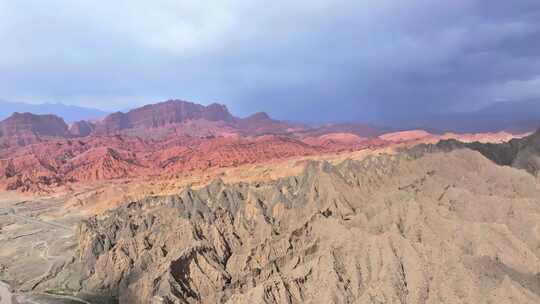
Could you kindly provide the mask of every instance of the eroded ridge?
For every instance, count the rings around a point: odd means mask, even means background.
[[[539,189],[533,176],[524,171],[498,166],[475,151],[460,150],[447,153],[430,153],[418,158],[405,154],[367,158],[362,161],[347,161],[335,166],[322,162],[311,162],[302,175],[270,182],[226,184],[218,180],[199,190],[187,189],[176,195],[151,197],[130,203],[84,222],[78,229],[79,241],[77,255],[50,280],[38,285],[37,289],[55,288],[82,294],[108,295],[122,303],[540,303],[540,216]]]

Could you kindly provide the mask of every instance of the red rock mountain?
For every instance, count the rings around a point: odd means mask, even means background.
[[[170,100],[148,105],[125,112],[112,113],[99,122],[83,121],[75,122],[68,127],[62,119],[53,115],[36,115],[28,113],[16,113],[0,123],[0,137],[12,137],[25,138],[24,144],[37,142],[34,140],[29,140],[27,136],[82,137],[93,135],[122,135],[158,139],[162,139],[177,136],[212,137],[221,136],[258,136],[270,134],[277,135],[287,135],[297,138],[315,137],[333,133],[351,133],[361,137],[371,137],[381,134],[380,130],[364,124],[346,124],[328,125],[317,128],[312,128],[302,124],[275,120],[265,113],[260,112],[244,118],[239,118],[232,115],[225,105],[214,103],[207,106],[180,100]]]
[[[111,114],[102,121],[96,123],[95,134],[114,134],[126,129],[133,129],[142,128],[146,129],[163,127],[168,125],[185,122],[189,120],[196,120],[200,119],[212,122],[218,121],[229,122],[234,122],[235,118],[230,114],[226,106],[215,103],[207,106],[179,100],[171,100],[134,109],[126,113],[118,112]]]
[[[179,100],[170,100],[164,102],[148,105],[134,109],[126,113],[118,112],[111,114],[96,124],[93,133],[98,135],[125,134],[140,136],[147,136],[148,134],[164,136],[165,133],[181,134],[195,136],[222,136],[226,134],[235,134],[245,136],[255,136],[267,134],[284,134],[307,129],[304,125],[274,120],[267,114],[263,112],[254,114],[245,118],[239,118],[232,115],[225,105],[214,103],[207,106]],[[84,136],[84,132],[73,132],[73,134]]]
[[[68,127],[64,120],[54,115],[37,115],[29,113],[18,113],[16,112],[6,119],[0,122],[0,137],[21,136],[27,136],[31,135],[40,136],[55,136],[64,137],[69,135]]]
[[[37,115],[29,113],[15,113],[10,117],[0,123],[0,137],[12,137],[22,138],[47,136],[56,137],[83,137],[91,135],[115,135],[119,134],[150,138],[160,138],[183,135],[202,137],[213,136],[238,135],[246,136],[268,134],[283,134],[299,128],[295,125],[271,119],[266,113],[258,113],[246,118],[238,118],[232,115],[224,105],[214,103],[207,106],[179,100],[171,100],[163,102],[144,106],[125,113],[117,112],[109,115],[99,122],[81,121],[75,122],[68,127],[62,119],[53,115]],[[25,144],[37,142],[35,140],[25,140]]]
[[[125,113],[119,112],[111,114],[101,121],[95,122],[83,121],[75,122],[68,127],[62,119],[53,115],[15,114],[0,123],[0,189],[40,192],[74,182],[90,182],[99,180],[162,176],[175,176],[181,173],[196,170],[204,170],[215,167],[226,167],[286,158],[358,149],[384,143],[368,141],[363,134],[327,134],[340,128],[332,127],[312,129],[304,125],[274,120],[263,111],[244,118],[234,117],[224,105],[214,104],[206,106],[179,100],[171,100],[144,106]],[[347,130],[360,131],[364,129],[348,125]]]
[[[78,139],[50,138],[42,142],[21,147],[9,151],[0,149],[0,189],[40,192],[74,182],[91,182],[99,180],[156,176],[168,177],[187,172],[219,167],[230,167],[250,163],[256,163],[285,158],[323,153],[329,151],[316,146],[312,146],[290,137],[269,135],[252,138],[247,137],[185,138],[174,138],[162,141],[146,140],[134,137],[120,135],[108,136],[89,136]]]
[[[79,121],[75,122],[70,126],[69,131],[70,134],[77,137],[82,137],[87,136],[93,133],[95,129],[95,124],[91,122],[82,120],[84,121]]]

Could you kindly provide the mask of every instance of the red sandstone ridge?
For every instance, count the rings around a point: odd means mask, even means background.
[[[316,137],[307,137],[303,139],[303,142],[313,146],[317,146],[324,147],[325,149],[338,151],[345,150],[352,150],[356,148],[363,147],[368,139],[354,134],[348,133],[331,133],[323,135]]]
[[[109,115],[104,120],[97,123],[95,131],[96,134],[114,134],[126,129],[136,129],[140,128],[144,129],[157,128],[190,120],[202,119],[211,122],[219,121],[228,122],[233,122],[235,119],[224,105],[216,104],[205,106],[189,102],[177,100],[171,100],[163,102],[144,106],[130,111],[126,113],[118,112]]]
[[[188,137],[157,141],[117,135],[115,136],[91,136],[75,140],[67,139],[57,139],[21,147],[12,154],[0,156],[5,158],[0,160],[0,184],[4,189],[26,191],[41,191],[74,182],[91,182],[100,180],[154,176],[168,177],[195,170],[202,170],[219,167],[228,167],[251,163],[256,163],[298,156],[311,155],[326,152],[323,148],[308,145],[298,140],[284,136],[265,136],[253,138],[241,137],[196,138]]]
[[[135,153],[109,147],[94,148],[84,152],[69,160],[66,165],[61,168],[64,174],[69,180],[84,181],[92,181],[108,179],[126,178],[143,176],[147,173],[145,167],[140,164]]]
[[[431,134],[426,131],[422,130],[409,130],[407,131],[403,131],[384,134],[378,137],[383,140],[393,142],[404,142],[429,138],[431,138],[435,136]]]
[[[203,140],[192,144],[187,147],[176,147],[165,150],[158,154],[156,161],[161,169],[168,174],[173,175],[186,170],[202,170],[214,167],[232,167],[249,163],[259,163],[271,160],[283,159],[291,157],[300,156],[311,155],[323,152],[321,148],[307,145],[300,141],[288,137],[278,136],[263,136],[252,139],[246,138],[218,138],[207,140]]]
[[[246,118],[239,118],[232,115],[224,105],[215,103],[205,106],[181,100],[171,100],[149,105],[134,109],[126,113],[118,112],[111,114],[95,124],[89,124],[85,125],[80,122],[73,125],[71,133],[76,136],[85,136],[89,134],[102,135],[120,134],[134,136],[157,138],[172,136],[170,134],[196,136],[224,136],[238,134],[249,136],[265,134],[285,134],[307,128],[303,125],[284,122],[271,119],[266,113],[257,113]]]
[[[342,124],[328,125],[317,128],[311,128],[303,124],[274,120],[267,114],[262,112],[243,118],[234,117],[228,110],[226,106],[215,103],[207,106],[180,100],[171,100],[145,106],[126,112],[117,112],[109,115],[102,120],[97,122],[81,121],[75,122],[68,128],[62,119],[51,115],[15,114],[3,122],[5,131],[0,128],[0,135],[5,134],[8,138],[16,135],[22,138],[26,136],[83,137],[93,135],[112,135],[119,134],[129,136],[156,139],[160,140],[177,136],[213,137],[258,136],[267,134],[286,135],[297,138],[316,137],[331,133],[350,133],[362,137],[370,137],[380,134],[380,130],[364,124]],[[34,140],[26,139],[16,144],[21,145],[37,142]]]
[[[57,187],[76,182],[92,182],[102,180],[147,177],[160,177],[167,178],[181,175],[187,172],[257,163],[290,158],[359,149],[376,145],[385,145],[384,141],[376,141],[365,139],[353,134],[331,134],[318,137],[313,140],[301,140],[288,135],[240,136],[217,136],[195,137],[179,133],[168,133],[164,138],[144,138],[126,135],[108,135],[102,136],[94,135],[77,138],[68,138],[52,137],[40,138],[41,142],[31,144],[0,149],[0,188],[12,190],[41,192],[52,190]],[[188,126],[189,122],[173,127]]]
[[[173,138],[188,136],[206,138],[219,137],[254,136],[265,134],[285,134],[305,128],[304,126],[274,120],[264,113],[258,113],[246,118],[238,118],[232,115],[225,106],[216,103],[206,106],[179,100],[171,100],[134,109],[126,113],[119,112],[111,114],[102,120],[97,122],[83,121],[73,122],[69,128],[62,119],[52,115],[36,115],[28,113],[16,113],[0,123],[0,148],[4,148],[10,151],[17,147],[32,144],[49,140],[49,137],[70,138],[105,135],[119,135],[164,141]]]
[[[397,143],[414,143],[442,138],[423,131],[409,131],[381,135],[381,130],[362,124],[342,124],[311,128],[304,125],[274,120],[265,113],[257,113],[246,118],[238,118],[229,113],[225,106],[217,104],[205,106],[183,101],[172,100],[152,105],[148,105],[125,113],[117,112],[96,123],[85,121],[75,122],[69,128],[62,119],[52,115],[15,114],[0,123],[0,189],[43,192],[71,183],[118,179],[130,179],[142,177],[168,178],[199,170],[224,167],[232,167],[250,163],[258,163],[289,158],[357,150]],[[488,138],[502,137],[493,135]]]
[[[72,124],[69,129],[69,133],[73,136],[78,137],[82,137],[87,136],[93,133],[95,129],[95,124],[91,122],[87,121],[77,121]]]
[[[67,136],[69,133],[67,124],[60,118],[54,115],[37,115],[29,113],[18,113],[16,112],[6,119],[0,122],[0,137],[26,136],[30,135],[43,136]]]
[[[236,128],[240,130],[244,134],[248,135],[275,134],[284,134],[293,133],[297,131],[302,131],[308,129],[308,127],[302,124],[279,121],[272,119],[268,114],[263,112],[259,112],[245,118],[241,119],[236,119],[235,124]]]

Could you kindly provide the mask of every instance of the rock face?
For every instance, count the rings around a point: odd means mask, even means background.
[[[344,133],[328,134],[317,137],[308,137],[300,140],[287,135],[267,135],[255,137],[245,136],[213,136],[211,131],[207,136],[196,137],[175,133],[176,129],[171,129],[169,135],[148,139],[127,135],[88,136],[81,138],[45,138],[33,136],[11,138],[6,142],[0,141],[0,188],[28,192],[53,192],[56,188],[73,183],[92,182],[109,179],[143,178],[148,177],[166,178],[175,177],[185,173],[200,172],[212,168],[234,167],[246,164],[258,164],[270,161],[298,157],[322,155],[384,147],[388,147],[393,144],[379,138],[371,139],[361,138],[353,134]],[[515,167],[524,167],[537,168],[534,156],[526,157],[523,151]],[[182,124],[183,132],[200,132],[199,125],[194,123]],[[495,147],[513,146],[522,141],[512,141]],[[509,164],[500,159],[499,164]],[[480,149],[486,156],[491,157]],[[483,144],[469,144],[473,146]],[[536,155],[540,153],[528,152]]]
[[[416,144],[422,142],[435,142],[441,138],[447,138],[454,135],[435,136],[428,133],[414,131],[395,133],[374,137],[363,137],[358,134],[376,134],[377,130],[363,124],[350,124],[332,125],[314,129],[297,124],[273,120],[265,113],[258,113],[246,118],[237,118],[231,115],[225,106],[217,104],[206,106],[178,100],[172,100],[135,109],[126,113],[117,112],[96,123],[81,121],[73,123],[69,129],[62,119],[51,115],[16,114],[0,123],[0,189],[36,192],[52,192],[55,188],[77,182],[92,182],[105,179],[118,179],[144,177],[177,177],[180,173],[213,168],[231,167],[251,163],[260,163],[294,157],[354,151],[397,144]],[[520,156],[521,166],[538,166],[537,161],[530,157]],[[347,130],[352,132],[327,133],[332,130]]]
[[[181,137],[162,141],[144,140],[135,137],[116,135],[118,136],[92,136],[76,139],[65,139],[59,138],[20,148],[0,149],[0,189],[17,190],[25,192],[52,192],[54,188],[75,182],[92,182],[100,180],[128,178],[137,178],[153,176],[165,178],[188,172],[205,170],[210,168],[231,167],[240,165],[324,153],[332,150],[326,150],[322,147],[311,146],[292,138],[280,136],[264,136],[253,138],[232,137],[204,138]]]
[[[157,128],[172,124],[179,123],[189,120],[203,119],[209,121],[216,121],[233,122],[234,118],[224,105],[216,104],[205,106],[189,102],[177,100],[170,100],[165,102],[144,106],[130,111],[126,113],[117,112],[110,115],[96,125],[96,134],[113,134],[125,129],[134,129],[141,128],[146,129],[153,128]]]
[[[303,142],[307,143],[314,146],[319,146],[324,147],[338,151],[347,150],[355,150],[359,147],[365,146],[370,144],[376,144],[373,140],[369,140],[350,133],[330,133],[321,136],[315,137],[307,137],[303,139]],[[384,145],[385,141],[380,140],[381,145]]]
[[[498,166],[475,151],[465,149],[448,153],[428,153],[418,158],[405,153],[394,156],[370,157],[363,161],[347,161],[335,166],[322,162],[311,162],[302,175],[269,182],[225,184],[218,180],[199,190],[185,189],[176,195],[151,197],[129,203],[104,215],[86,220],[78,229],[78,251],[72,262],[55,269],[48,278],[34,288],[44,290],[50,289],[109,296],[123,303],[528,303],[540,303],[540,238],[538,231],[540,190],[534,177],[522,170]]]
[[[37,115],[29,113],[14,113],[8,118],[0,122],[0,137],[12,137],[32,135],[43,136],[59,136],[63,137],[69,135],[67,124],[59,117],[52,115]]]
[[[257,113],[246,118],[238,118],[232,115],[224,105],[214,103],[207,106],[179,100],[170,100],[168,101],[144,106],[125,113],[119,112],[109,115],[102,121],[97,123],[94,133],[99,135],[124,133],[125,134],[135,134],[139,136],[144,136],[143,130],[150,133],[154,133],[161,128],[163,132],[176,125],[185,130],[189,134],[200,134],[202,130],[207,130],[213,135],[230,132],[241,135],[287,134],[306,127],[299,124],[295,124],[273,120],[265,113]],[[197,131],[189,133],[190,123],[198,123]]]
[[[93,133],[95,129],[95,124],[87,121],[77,121],[72,124],[69,129],[69,133],[73,136],[78,137],[84,137],[89,135]]]
[[[362,137],[380,134],[380,131],[370,126],[361,124],[341,124],[329,125],[319,128],[312,128],[302,124],[275,120],[263,111],[244,118],[239,118],[232,115],[225,105],[214,103],[207,106],[181,100],[170,100],[148,105],[125,112],[112,113],[99,122],[81,121],[74,122],[69,129],[60,119],[50,115],[35,115],[27,113],[21,114],[17,113],[7,120],[4,129],[0,128],[0,135],[7,136],[12,136],[24,131],[32,132],[39,136],[83,137],[91,135],[127,135],[143,137],[159,137],[175,135],[179,133],[195,136],[200,136],[205,133],[215,136],[223,134],[233,134],[241,136],[257,136],[270,134],[279,135],[288,135],[295,138],[319,136],[331,133],[351,133]],[[196,129],[192,128],[195,123]]]

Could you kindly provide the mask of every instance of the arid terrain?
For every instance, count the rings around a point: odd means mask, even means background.
[[[117,1],[0,1],[0,304],[540,304],[540,0],[493,1],[487,0],[432,1],[418,0],[352,1],[313,0],[279,1],[195,1],[191,0]]]
[[[0,281],[0,303],[410,303],[540,303],[540,186],[538,176],[540,165],[540,133],[433,134],[422,130],[389,130],[361,124],[326,125],[317,127],[275,120],[261,112],[242,119],[234,116],[221,104],[206,106],[174,100],[109,115],[100,121],[81,121],[69,125],[56,116],[16,113],[0,123]]]

